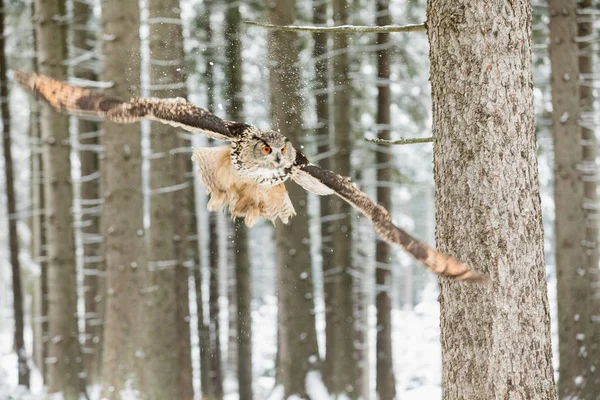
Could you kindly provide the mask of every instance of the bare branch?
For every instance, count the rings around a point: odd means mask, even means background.
[[[319,26],[277,25],[252,21],[243,21],[247,24],[264,28],[285,31],[296,31],[316,33],[378,33],[401,32],[426,32],[426,24],[415,24],[400,26],[396,25],[376,26],[360,26],[350,25],[328,26]]]
[[[414,144],[419,143],[425,143],[434,141],[434,137],[427,137],[423,138],[402,138],[398,140],[392,140],[392,141],[377,139],[370,139],[364,138],[365,141],[387,146],[396,145]]]

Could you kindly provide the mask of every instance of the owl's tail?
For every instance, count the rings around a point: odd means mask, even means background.
[[[230,161],[230,146],[201,148],[194,149],[192,160],[196,163],[198,172],[210,198],[207,207],[209,211],[216,211],[223,208],[229,208],[232,218],[243,217],[247,226],[252,226],[261,218],[265,218],[274,222],[278,218],[287,224],[296,213],[284,185],[282,184],[271,187],[260,186],[252,180],[240,177],[232,167]]]

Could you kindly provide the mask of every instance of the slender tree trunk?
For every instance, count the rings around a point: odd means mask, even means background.
[[[235,273],[233,277],[237,312],[233,318],[237,323],[236,335],[238,391],[240,400],[252,400],[253,396],[252,387],[252,316],[251,312],[252,290],[252,279],[250,267],[250,256],[248,246],[248,230],[242,219],[236,219],[234,227],[235,261],[234,266]],[[229,119],[239,121],[243,120],[243,88],[241,34],[240,34],[242,18],[238,4],[231,4],[227,10],[225,18],[226,63],[225,67],[226,83],[227,115]]]
[[[78,335],[76,276],[72,206],[73,193],[71,182],[69,123],[68,117],[57,113],[44,104],[41,109],[41,128],[43,152],[44,190],[47,232],[49,325],[49,346],[47,363],[48,373],[48,387],[50,393],[62,392],[64,400],[77,399],[81,388],[79,374],[82,369]],[[36,34],[38,41],[38,69],[40,73],[61,80],[67,79],[67,72],[63,62],[67,57],[66,25],[60,21],[66,14],[64,1],[48,2],[36,0]]]
[[[179,129],[154,122],[151,126],[151,173],[150,177],[151,195],[147,285],[151,288],[145,296],[144,302],[146,323],[144,385],[149,399],[178,399],[191,400],[193,395],[189,329],[189,317],[187,279],[187,271],[183,265],[187,256],[187,220],[189,196],[182,195],[189,184],[184,175],[180,164],[181,150],[186,144],[177,134]],[[184,52],[179,0],[150,0],[148,4],[150,32],[150,75],[151,95],[158,98],[187,97],[186,78],[183,69]]]
[[[30,370],[27,361],[27,354],[24,342],[24,322],[23,299],[23,290],[21,282],[21,274],[19,258],[19,239],[17,231],[16,200],[14,181],[14,169],[11,145],[11,122],[9,106],[9,98],[5,36],[6,4],[5,0],[0,0],[0,109],[2,121],[3,141],[3,150],[5,165],[5,174],[7,205],[8,228],[10,259],[12,270],[12,280],[14,323],[14,349],[17,354],[18,384],[29,387]]]
[[[102,238],[100,224],[101,190],[100,186],[99,139],[99,126],[95,121],[78,118],[78,136],[80,148],[81,178],[80,188],[82,213],[81,232],[83,238],[85,323],[84,366],[88,385],[99,383],[100,375],[105,294],[104,260],[102,246]],[[88,24],[92,11],[89,4],[74,0],[72,25],[73,35],[73,56],[77,57],[94,49],[90,44],[92,33]],[[74,69],[74,75],[79,78],[93,81],[98,78],[89,65],[79,64]]]
[[[395,382],[393,369],[392,344],[392,320],[391,313],[392,303],[390,294],[392,285],[391,262],[391,256],[390,245],[378,239],[376,245],[376,299],[377,319],[376,358],[376,390],[379,400],[393,400],[395,396]],[[391,117],[390,113],[391,99],[391,94],[389,82],[390,76],[390,48],[389,33],[378,33],[377,38],[377,60],[378,100],[376,124],[380,127],[378,138],[385,140],[390,140],[390,129]],[[386,183],[392,180],[391,154],[385,149],[376,152],[377,182]],[[376,0],[376,25],[390,25],[392,21],[389,8],[389,0]],[[377,190],[377,200],[379,204],[388,210],[392,210],[391,189],[388,185],[378,185]]]
[[[319,360],[316,336],[312,274],[310,252],[308,219],[306,207],[307,193],[297,185],[287,185],[298,215],[294,219],[290,225],[276,224],[278,279],[278,349],[277,362],[279,383],[284,387],[284,399],[294,395],[303,398],[307,397],[306,379],[309,372],[319,368]],[[303,106],[300,95],[299,46],[297,32],[269,32],[268,36],[269,58],[272,63],[270,70],[271,111],[273,128],[297,143],[302,133],[302,112]],[[295,0],[278,1],[266,0],[270,23],[276,24],[290,24],[295,22]]]
[[[138,358],[143,356],[141,344],[144,334],[141,322],[141,307],[144,272],[147,261],[144,242],[141,141],[139,124],[127,125],[104,122],[105,134],[101,137],[104,153],[102,176],[104,196],[102,228],[104,237],[107,291],[102,366],[102,396],[111,399],[120,399],[122,390],[140,390],[140,396],[143,397],[139,371]],[[105,39],[103,46],[104,60],[103,80],[114,82],[108,94],[126,98],[140,94],[140,65],[139,10],[138,2],[124,2],[117,0],[102,0],[102,32]],[[139,361],[143,365],[143,357]]]
[[[433,103],[434,167],[437,220],[436,238],[439,249],[489,274],[493,282],[488,286],[465,285],[445,280],[440,281],[443,398],[451,399],[556,399],[550,340],[550,326],[543,251],[543,235],[537,172],[531,56],[531,6],[529,1],[514,0],[509,8],[505,1],[489,1],[484,8],[475,2],[463,3],[452,0],[429,0],[427,12]]]
[[[334,298],[334,279],[335,269],[333,263],[333,249],[332,238],[335,222],[330,218],[338,212],[334,207],[334,198],[330,196],[321,196],[320,201],[321,233],[321,249],[323,280],[323,292],[325,307],[325,316],[326,320],[325,333],[326,342],[325,347],[327,351],[323,368],[326,382],[332,374],[331,355],[335,348],[334,321],[337,311],[333,306],[332,302]],[[313,57],[315,61],[315,78],[317,127],[316,131],[318,146],[317,150],[318,154],[325,154],[333,149],[330,127],[330,93],[329,89],[330,71],[327,55],[329,51],[328,34],[313,34],[314,44]],[[313,24],[318,25],[326,25],[328,20],[328,3],[320,0],[313,0]],[[331,168],[330,157],[326,158],[319,161],[319,165],[324,168]]]
[[[211,316],[216,309],[218,317],[218,302],[211,307],[210,297],[211,291],[211,284],[210,280],[213,273],[212,265],[218,264],[218,237],[216,229],[216,214],[208,213],[209,235],[208,239],[209,261],[209,293],[208,316],[204,316],[204,305],[202,293],[202,268],[200,264],[195,271],[195,280],[198,316],[198,325],[201,369],[200,374],[202,395],[204,399],[211,400],[217,399],[216,391],[223,385],[215,381],[220,381],[220,345],[217,352],[214,347],[217,343],[210,329],[214,328]],[[205,36],[205,49],[204,53],[205,65],[204,79],[206,84],[207,98],[207,109],[213,112],[215,100],[215,85],[213,68],[212,31],[210,20],[213,10],[213,0],[205,0],[204,15],[200,18],[199,25],[203,28]]]
[[[593,320],[595,314],[600,314],[600,298],[596,294],[598,278],[597,219],[593,218],[597,206],[596,191],[597,168],[596,161],[596,142],[593,130],[580,126],[580,121],[585,122],[584,113],[593,111],[593,97],[592,88],[581,84],[577,77],[580,73],[592,73],[590,44],[585,42],[578,44],[575,37],[591,35],[592,31],[591,22],[578,23],[577,18],[591,18],[591,14],[577,14],[578,7],[591,8],[591,1],[586,0],[578,5],[576,1],[566,1],[549,0],[551,81],[555,174],[554,179],[557,286],[559,331],[559,398],[593,399],[600,391],[600,324]]]
[[[224,394],[223,387],[222,353],[221,349],[220,330],[220,312],[219,299],[220,295],[219,286],[219,258],[221,255],[219,251],[217,217],[217,213],[209,213],[209,235],[210,239],[209,246],[209,269],[210,273],[209,284],[209,305],[210,359],[210,374],[212,393],[215,399],[223,399]]]
[[[345,395],[351,399],[356,399],[360,394],[358,353],[355,348],[356,332],[354,310],[352,262],[352,232],[351,207],[341,199],[335,198],[332,202],[332,208],[338,216],[333,227],[332,245],[333,253],[331,261],[333,270],[326,278],[332,280],[332,294],[326,296],[328,299],[326,307],[330,310],[326,325],[332,325],[326,332],[333,336],[326,341],[329,346],[326,351],[325,382],[332,395]],[[349,110],[351,105],[351,89],[349,84],[348,35],[339,34],[333,36],[333,45],[332,70],[334,90],[334,142],[336,153],[332,158],[332,167],[335,172],[345,176],[351,176],[350,156],[352,147],[350,134],[351,130]],[[348,24],[348,12],[346,0],[333,0],[333,18],[336,25]]]

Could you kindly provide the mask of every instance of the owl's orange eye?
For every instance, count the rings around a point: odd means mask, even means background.
[[[264,145],[261,150],[262,150],[263,154],[269,155],[272,151],[271,147],[267,145]]]
[[[281,154],[285,154],[287,150],[287,148],[288,147],[284,146],[281,151]]]

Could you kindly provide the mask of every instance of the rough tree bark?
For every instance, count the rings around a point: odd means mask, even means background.
[[[392,282],[390,245],[380,240],[376,240],[376,307],[377,311],[376,364],[376,392],[380,400],[393,400],[395,396],[395,382],[393,369],[392,344],[391,292]],[[391,99],[391,92],[389,83],[390,75],[390,48],[389,33],[377,33],[377,63],[378,99],[376,123],[379,127],[378,138],[384,140],[390,140],[390,129],[391,117],[390,113]],[[383,183],[392,181],[392,158],[388,148],[376,152],[377,182]],[[391,18],[389,7],[389,0],[376,0],[376,25],[391,25]],[[392,210],[391,189],[388,185],[378,185],[377,190],[377,202],[388,210]]]
[[[306,379],[309,372],[317,369],[319,360],[315,325],[314,304],[307,209],[307,193],[295,183],[287,186],[294,203],[297,213],[290,225],[276,224],[276,235],[278,275],[278,336],[277,373],[278,383],[284,387],[284,399],[294,395],[304,398],[307,396]],[[272,128],[296,142],[302,133],[302,101],[300,96],[299,47],[297,32],[268,32],[268,46],[269,58],[272,64],[270,70],[270,91]],[[289,24],[295,21],[295,0],[278,1],[268,0],[265,2],[270,23],[277,24]]]
[[[527,0],[478,2],[449,0],[429,0],[427,11],[433,105],[434,162],[435,195],[437,215],[436,238],[439,249],[489,274],[493,282],[488,286],[474,286],[442,280],[440,284],[443,398],[448,399],[556,399],[552,365],[549,312],[543,252],[543,237],[537,169],[533,103],[531,52],[531,4]]]
[[[234,223],[234,235],[235,261],[234,266],[235,276],[231,277],[236,291],[236,313],[233,318],[237,320],[236,339],[238,392],[240,400],[252,400],[253,396],[252,387],[252,316],[251,312],[252,290],[252,280],[250,267],[250,256],[248,246],[248,230],[242,219],[237,219]],[[224,31],[226,44],[225,53],[226,57],[225,72],[227,79],[225,89],[225,97],[227,101],[226,113],[228,118],[235,121],[242,121],[244,104],[242,92],[243,88],[241,35],[240,30],[242,21],[239,4],[231,4],[227,9],[225,17],[225,27]]]
[[[597,218],[591,214],[597,214],[596,182],[597,178],[596,151],[596,142],[593,129],[581,128],[580,122],[584,122],[583,113],[593,111],[593,98],[592,87],[581,83],[591,83],[577,79],[580,65],[583,72],[591,73],[591,56],[589,43],[583,42],[578,45],[575,37],[590,35],[592,31],[591,22],[583,21],[578,25],[577,18],[590,19],[591,15],[577,15],[578,5],[576,1],[564,1],[550,0],[549,5],[550,52],[554,159],[554,193],[556,214],[555,225],[557,288],[559,331],[559,398],[594,399],[600,391],[600,324],[593,321],[594,315],[600,313],[600,298],[594,296],[598,279]],[[591,1],[584,0],[578,7],[591,7]]]
[[[102,365],[102,396],[111,399],[120,399],[122,392],[129,390],[141,390],[138,357],[143,357],[140,340],[144,336],[140,319],[143,291],[143,277],[146,264],[143,218],[142,164],[140,124],[127,125],[105,122],[101,143],[104,149],[104,157],[102,165],[102,183],[104,190],[102,230],[104,241],[107,292]],[[102,0],[102,32],[105,39],[103,44],[104,62],[103,80],[114,82],[107,94],[128,98],[140,94],[140,66],[139,7],[138,2],[124,2],[117,0]]]
[[[190,155],[181,151],[189,146],[177,133],[180,129],[153,122],[151,126],[150,189],[151,187],[148,269],[145,283],[148,287],[148,292],[144,297],[145,339],[144,386],[149,399],[172,399],[193,400],[193,395],[188,296],[188,273],[184,264],[187,260],[188,217],[190,206],[187,191],[189,183],[185,176],[186,166]],[[148,4],[150,32],[149,40],[150,50],[150,95],[157,98],[187,97],[182,27],[179,0],[150,0]]]
[[[328,334],[324,375],[325,383],[332,395],[345,395],[351,399],[356,399],[360,394],[358,355],[354,347],[356,336],[353,295],[352,254],[352,231],[351,206],[338,198],[333,198],[331,208],[338,215],[332,228],[332,269],[326,278],[331,281],[331,293],[326,293],[326,321]],[[348,37],[344,34],[336,34],[333,38],[332,74],[333,84],[334,125],[333,138],[336,153],[332,156],[331,165],[334,171],[344,176],[351,176],[350,156],[352,147],[350,134],[351,130],[350,120],[351,90],[349,82]],[[348,6],[346,0],[333,0],[333,18],[335,25],[344,25],[348,23]]]
[[[23,289],[21,281],[21,272],[19,258],[19,239],[17,231],[16,200],[14,181],[14,169],[11,145],[11,119],[9,107],[9,96],[7,70],[7,59],[5,38],[6,2],[1,0],[0,5],[0,109],[2,122],[3,148],[7,204],[8,229],[10,260],[11,264],[14,319],[14,341],[13,346],[17,355],[18,381],[19,385],[29,387],[30,370],[27,361],[27,355],[24,342],[24,321],[23,298]]]
[[[77,130],[80,149],[81,180],[80,189],[82,215],[80,228],[83,241],[84,270],[85,334],[85,341],[83,351],[86,381],[89,386],[100,382],[100,374],[105,294],[104,260],[102,246],[102,238],[100,224],[101,215],[100,211],[101,203],[99,148],[99,125],[95,121],[78,118]],[[72,57],[74,58],[94,50],[90,43],[95,33],[90,31],[88,23],[92,12],[90,4],[79,1],[73,1],[72,38]],[[98,78],[89,65],[81,63],[75,66],[73,72],[76,77],[92,81]]]
[[[44,190],[46,221],[48,267],[48,304],[49,334],[47,366],[49,393],[61,392],[66,400],[77,399],[81,388],[79,374],[82,369],[80,348],[78,339],[77,302],[75,256],[72,207],[73,193],[71,181],[69,126],[69,118],[52,110],[47,104],[41,106],[42,157],[44,174]],[[63,63],[67,56],[67,25],[61,22],[66,14],[65,1],[51,2],[36,0],[35,4],[36,36],[38,43],[38,71],[42,74],[61,80],[67,79],[67,71]]]

